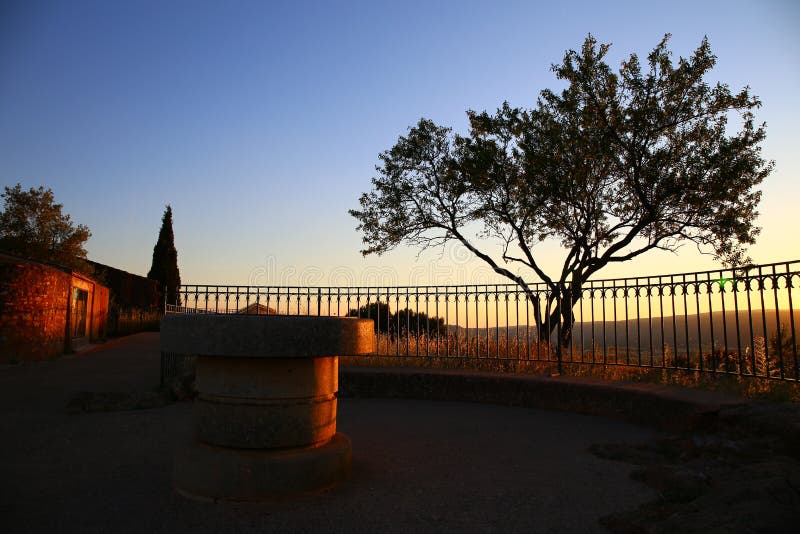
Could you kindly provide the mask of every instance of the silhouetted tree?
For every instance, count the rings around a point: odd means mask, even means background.
[[[653,249],[675,251],[684,242],[694,242],[702,250],[732,265],[746,263],[745,246],[753,243],[759,229],[754,226],[760,194],[756,188],[774,167],[762,158],[759,145],[765,138],[765,125],[755,126],[753,112],[761,102],[745,88],[734,95],[726,84],[710,85],[703,79],[717,61],[705,38],[690,58],[673,63],[666,35],[642,64],[634,54],[615,73],[604,60],[610,47],[588,36],[579,52],[570,49],[552,71],[567,84],[563,91],[542,90],[533,109],[512,108],[507,102],[493,114],[467,111],[471,126],[469,136],[461,136],[424,118],[389,150],[381,154],[372,191],[360,196],[360,209],[350,211],[363,235],[364,255],[387,252],[403,242],[425,249],[455,240],[525,291],[532,302],[540,336],[548,337],[560,321],[563,344],[569,341],[574,320],[573,307],[588,279],[608,264],[627,261]],[[549,274],[543,271],[535,245],[550,239],[558,240],[566,251],[560,271]],[[545,283],[550,291],[540,297],[521,276],[512,271],[512,265],[526,268]],[[490,255],[477,239],[483,236],[497,237],[502,247],[499,257]],[[736,112],[742,120],[738,132],[727,121]],[[482,232],[470,233],[476,222],[484,227]]]
[[[178,291],[181,282],[177,260],[177,251],[174,244],[174,238],[171,206],[167,205],[162,219],[162,223],[157,242],[154,248],[151,267],[147,275],[149,279],[158,280],[162,292],[161,299],[166,295],[167,302],[171,304],[180,305],[180,298]]]
[[[407,308],[392,314],[388,303],[378,301],[370,303],[357,309],[350,309],[347,314],[348,317],[370,318],[375,320],[375,333],[388,333],[393,340],[397,335],[404,335],[408,333],[415,337],[422,333],[431,337],[446,334],[446,327],[443,318],[430,317],[424,312],[417,312]]]
[[[372,318],[375,322],[375,333],[385,333],[389,332],[389,328],[391,316],[390,309],[388,303],[378,301],[370,303],[359,308],[349,310],[347,316],[349,317]]]
[[[431,337],[437,337],[446,333],[446,327],[443,318],[437,317],[429,316],[424,312],[418,312],[414,310],[406,308],[397,312],[392,318],[392,327],[398,329],[403,335],[407,332],[414,337],[418,337],[421,334]]]
[[[87,226],[73,224],[69,215],[62,213],[63,204],[55,204],[53,190],[42,187],[26,191],[18,184],[12,187],[6,186],[2,195],[4,202],[4,208],[0,215],[0,249],[20,255],[24,257],[53,263],[69,268],[91,273],[89,265],[85,262],[87,253],[84,246],[91,234]]]

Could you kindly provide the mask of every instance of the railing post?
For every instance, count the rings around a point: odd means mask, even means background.
[[[562,343],[561,336],[562,324],[563,316],[561,306],[561,292],[559,287],[556,294],[556,306],[559,312],[557,319],[557,365],[559,377],[563,374],[562,355]]]
[[[356,300],[353,314],[374,319],[377,333],[386,339],[385,349],[380,345],[378,352],[388,356],[413,355],[507,359],[546,360],[558,375],[564,373],[564,357],[572,364],[623,364],[653,369],[658,363],[661,368],[754,376],[795,381],[800,379],[795,309],[800,260],[738,269],[609,280],[594,280],[579,289],[563,287],[551,290],[538,283],[526,295],[525,314],[520,313],[518,298],[521,289],[499,284],[474,286],[474,303],[470,302],[470,287],[448,286],[336,287],[336,315],[350,315],[352,300]],[[260,301],[262,293],[266,295],[267,306],[287,300],[285,313],[300,314],[303,297],[310,315],[312,294],[316,294],[317,316],[332,316],[333,287],[287,287],[183,285],[170,300],[166,289],[162,295],[162,313],[234,313]],[[114,319],[120,332],[144,325],[145,315],[126,313]],[[161,382],[166,383],[176,367],[174,358],[162,354]],[[603,361],[597,359],[598,323],[602,329]],[[586,333],[591,333],[591,357],[584,357]],[[455,315],[450,325],[449,297],[454,296]],[[763,345],[755,342],[754,329],[763,329]],[[609,330],[609,301],[613,307],[613,338]],[[537,320],[534,352],[531,323]],[[553,330],[558,344],[554,355],[552,348]],[[511,320],[515,320],[515,336],[510,336]],[[505,328],[505,352],[499,333]],[[580,360],[575,360],[575,344],[579,344]],[[466,352],[459,343],[463,330]],[[322,303],[327,300],[326,314],[322,315]],[[549,313],[554,302],[559,313]],[[405,328],[405,350],[400,348]],[[376,291],[376,301],[371,303],[372,289]],[[580,333],[580,344],[571,337]],[[419,298],[425,298],[424,314]],[[459,321],[464,317],[466,322],[462,330]],[[511,347],[511,341],[517,342],[516,352]],[[781,287],[780,277],[786,279],[785,287]],[[340,310],[346,295],[346,310]],[[397,311],[391,314],[391,299]],[[541,305],[548,306],[542,318]],[[499,305],[501,292],[506,304]],[[736,329],[733,343],[728,337]],[[772,300],[775,309],[765,308]],[[593,306],[602,303],[598,314]],[[296,299],[297,311],[290,309]],[[526,347],[520,346],[524,335]],[[507,302],[513,295],[515,304]]]

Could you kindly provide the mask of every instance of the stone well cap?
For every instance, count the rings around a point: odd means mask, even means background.
[[[161,324],[161,351],[170,353],[240,357],[277,357],[281,358],[360,355],[374,353],[374,320],[353,318],[275,315],[176,315],[164,315]]]

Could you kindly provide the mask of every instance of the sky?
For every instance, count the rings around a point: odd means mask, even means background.
[[[541,89],[560,87],[549,66],[560,61],[567,49],[578,49],[588,33],[613,46],[608,58],[613,67],[632,52],[644,57],[667,32],[675,56],[689,56],[706,35],[719,60],[709,79],[729,84],[734,91],[748,85],[764,104],[755,117],[768,124],[763,156],[775,162],[775,170],[762,185],[761,236],[749,254],[758,263],[800,259],[800,234],[796,229],[800,166],[797,127],[800,122],[800,5],[792,1],[626,2],[521,2],[485,1],[321,2],[0,1],[0,186],[49,187],[75,222],[87,225],[93,233],[86,246],[91,259],[141,275],[148,271],[165,204],[171,204],[181,277],[184,283],[290,285],[403,285],[483,283],[499,279],[457,245],[422,253],[404,245],[382,256],[363,258],[355,220],[347,212],[369,188],[379,156],[423,116],[466,133],[466,109],[493,111],[505,101],[514,106],[531,107]],[[676,254],[656,252],[602,271],[603,277],[647,275],[718,268],[720,264],[688,243]],[[554,270],[564,254],[555,243],[537,247],[546,269]]]

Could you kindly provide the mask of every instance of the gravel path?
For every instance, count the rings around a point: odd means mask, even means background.
[[[190,403],[178,403],[150,409],[69,414],[65,408],[78,392],[151,392],[158,381],[158,334],[141,334],[117,340],[81,355],[44,363],[0,367],[0,532],[600,532],[599,517],[631,509],[655,497],[655,491],[629,478],[632,465],[596,457],[586,450],[595,442],[637,443],[656,436],[650,429],[595,417],[480,404],[399,400],[341,399],[338,429],[351,437],[354,449],[353,472],[351,480],[331,490],[291,500],[254,504],[192,502],[175,494],[171,488],[172,451],[191,433]]]

